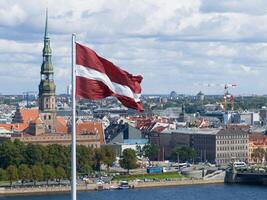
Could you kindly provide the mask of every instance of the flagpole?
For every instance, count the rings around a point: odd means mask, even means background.
[[[76,93],[76,72],[75,74],[76,56],[75,45],[76,35],[74,34],[72,34],[72,143],[71,148],[72,146],[72,151],[71,172],[72,177],[71,188],[71,194],[72,200],[76,200],[77,198],[76,179],[76,97],[75,99]]]

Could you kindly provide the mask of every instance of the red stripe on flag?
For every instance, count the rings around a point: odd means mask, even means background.
[[[135,76],[123,70],[116,66],[111,62],[97,55],[93,50],[78,43],[76,43],[76,64],[80,65],[97,70],[98,71],[106,74],[112,82],[127,86],[134,92],[132,93],[141,93],[141,88],[140,84],[142,80],[142,76]]]
[[[124,96],[113,93],[103,82],[86,78],[78,76],[76,76],[76,94],[78,97],[96,100],[105,98],[109,96],[113,96],[117,98],[123,105],[129,108],[135,109],[139,111],[143,111],[143,108],[141,102],[136,102],[134,99]]]

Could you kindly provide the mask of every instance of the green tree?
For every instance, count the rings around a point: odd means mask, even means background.
[[[116,154],[114,150],[111,146],[102,146],[101,149],[103,153],[104,158],[103,159],[103,163],[107,166],[107,170],[109,173],[110,166],[114,163],[112,162],[116,161]]]
[[[10,186],[12,186],[13,181],[17,181],[19,177],[18,172],[18,170],[16,166],[12,165],[11,165],[9,166],[8,166],[6,171],[7,173],[7,177],[10,182]]]
[[[196,156],[196,151],[190,147],[184,146],[176,146],[173,151],[173,154],[177,160],[177,162],[183,162],[190,161],[191,159],[193,162]]]
[[[84,165],[83,165],[81,169],[81,173],[84,174],[88,175],[88,174],[92,173],[93,170],[91,165],[86,164]]]
[[[130,169],[134,169],[138,167],[137,160],[137,158],[135,150],[127,148],[123,152],[122,158],[119,162],[121,167],[128,170],[128,174],[130,171]]]
[[[34,182],[34,185],[36,185],[36,181],[42,181],[44,177],[43,170],[41,166],[39,165],[33,165],[32,168],[32,178]]]
[[[148,144],[144,146],[142,150],[144,152],[144,156],[148,158],[150,163],[151,160],[153,160],[157,159],[159,151],[159,150],[158,146],[157,146],[153,144]]]
[[[6,181],[7,179],[7,175],[6,170],[5,170],[1,168],[0,169],[0,181]]]
[[[60,167],[57,167],[55,171],[56,173],[56,177],[58,181],[59,184],[61,184],[61,180],[67,178],[66,172],[65,172],[64,168]]]
[[[66,178],[70,181],[71,181],[71,166],[70,165],[66,167],[65,170],[66,174]]]
[[[24,184],[26,180],[30,180],[31,178],[31,171],[27,165],[25,164],[23,164],[19,166],[19,170],[18,171],[20,180],[21,178],[22,184],[22,185]]]
[[[80,173],[84,174],[88,174],[89,171],[91,171],[93,163],[93,149],[89,147],[87,147],[83,145],[78,145],[77,148],[77,171]]]
[[[101,165],[104,159],[104,154],[102,150],[100,149],[102,148],[96,148],[94,154],[95,152],[94,156],[95,162],[95,169],[99,171],[101,170]]]
[[[261,163],[266,156],[267,153],[266,152],[263,148],[257,148],[255,149],[254,149],[251,155],[254,160],[256,160],[256,163]]]
[[[28,144],[25,151],[25,159],[27,164],[32,165],[42,164],[45,161],[46,147],[40,145]]]
[[[21,164],[24,159],[23,155],[22,154],[21,150],[19,146],[20,146],[20,142],[16,141],[16,143],[11,142],[13,141],[7,140],[1,145],[0,146],[0,167],[2,168],[6,168],[10,165],[15,165],[17,166]]]
[[[54,169],[51,165],[45,165],[44,164],[43,169],[44,180],[46,180],[48,186],[48,181],[51,180],[52,180],[56,177],[56,173]]]
[[[66,147],[61,145],[55,144],[51,145],[48,145],[47,148],[47,161],[46,163],[54,167],[55,168],[59,166],[64,167],[70,165],[70,157],[71,159],[70,152],[70,147]]]

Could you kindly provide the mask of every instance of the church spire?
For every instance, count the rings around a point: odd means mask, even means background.
[[[51,131],[49,132],[54,132],[55,128],[56,110],[56,96],[55,94],[56,90],[56,86],[54,80],[54,74],[52,62],[52,51],[50,45],[50,39],[48,36],[48,9],[46,9],[45,29],[44,36],[43,58],[43,62],[41,68],[41,78],[39,86],[39,107],[40,115],[42,120],[47,126],[47,130]]]
[[[47,30],[48,26],[48,8],[46,8],[46,15],[45,28],[45,33],[44,38],[48,38]]]

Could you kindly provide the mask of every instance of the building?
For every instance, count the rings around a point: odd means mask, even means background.
[[[55,133],[56,131],[56,92],[56,86],[54,82],[54,75],[52,61],[51,59],[52,55],[52,51],[50,45],[50,39],[48,36],[48,13],[46,12],[45,32],[44,37],[43,58],[43,62],[41,68],[41,80],[39,86],[39,112],[40,118],[43,122],[45,125],[45,129],[46,133],[50,132],[51,133]]]
[[[267,108],[266,107],[262,107],[262,109],[260,109],[260,114],[259,112],[260,118],[262,125],[266,125],[267,123]]]
[[[200,102],[204,101],[205,96],[203,92],[202,94],[201,90],[196,96],[197,101],[201,101]]]
[[[220,165],[224,165],[234,160],[248,161],[248,156],[249,147],[248,149],[249,126],[230,125],[222,128],[179,128],[175,130],[170,130],[164,131],[160,133],[150,133],[149,137],[150,143],[157,145],[160,149],[159,160],[171,159],[173,149],[177,146],[187,146],[192,148],[196,151],[197,155],[195,159],[196,162],[203,162],[207,161],[211,163],[215,163]]]
[[[245,127],[239,126],[235,125],[237,126],[227,126],[220,130],[216,135],[216,164],[222,165],[226,165],[232,161],[242,161],[246,162],[248,161],[249,141],[249,127]]]
[[[20,124],[26,123],[24,124],[29,124],[30,121],[37,118],[39,116],[39,112],[38,108],[24,109],[22,109],[18,107],[19,108],[17,108],[12,121],[13,124],[18,123],[22,123]]]
[[[125,139],[123,143],[113,143],[105,144],[112,147],[115,151],[117,157],[121,157],[124,150],[129,148],[134,150],[139,153],[140,153],[143,147],[147,144],[148,144],[148,139],[127,139],[126,141]]]
[[[98,148],[99,147],[105,143],[104,138],[104,131],[103,126],[101,122],[83,122],[79,120],[78,120],[76,125],[77,143],[79,145],[83,145],[94,148]],[[58,144],[67,146],[71,144],[71,134],[69,133],[66,134],[62,133],[58,133],[40,134],[34,135],[27,133],[20,133],[22,134],[13,135],[12,140],[18,139],[22,142],[26,144],[39,144],[43,145]],[[39,124],[39,123],[43,123],[40,118],[38,118],[36,123]],[[40,126],[38,127],[42,128],[45,126]],[[28,128],[31,128],[31,124],[30,127]]]
[[[255,112],[241,112],[243,113],[239,113],[239,121],[236,122],[238,123],[242,123],[250,125],[260,125],[260,114]]]
[[[162,160],[169,159],[172,157],[172,153],[173,149],[177,146],[187,146],[192,148],[196,150],[197,156],[194,160],[200,162],[208,161],[214,164],[216,157],[216,134],[221,129],[209,128],[179,128],[175,130],[167,130],[160,133],[150,133],[149,139],[151,143],[156,145],[160,147],[160,152],[159,159]]]
[[[267,151],[267,135],[263,132],[254,132],[249,135],[249,163],[260,163],[265,160],[259,160],[259,158],[256,158],[251,155],[253,155],[253,151],[258,148],[265,149],[263,150]]]
[[[175,91],[171,91],[169,98],[172,100],[176,100],[178,96],[176,92]]]
[[[124,124],[112,124],[105,129],[105,140],[107,144],[118,143],[122,143],[126,140],[133,139],[143,139],[142,134],[140,130],[126,123]]]
[[[108,145],[112,147],[115,151],[117,156],[121,156],[124,149],[130,148],[138,152],[140,152],[144,145],[148,144],[148,139],[143,138],[142,132],[138,129],[132,126],[127,123],[121,123],[119,124],[112,124],[108,126],[105,130],[105,139],[106,145]]]

